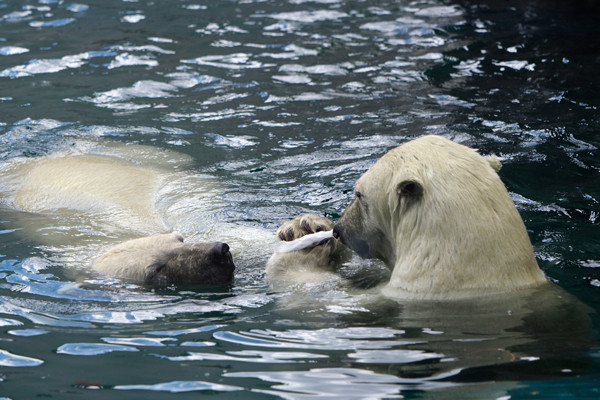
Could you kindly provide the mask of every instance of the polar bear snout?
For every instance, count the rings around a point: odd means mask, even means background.
[[[235,267],[233,262],[233,258],[230,252],[230,248],[227,243],[219,242],[215,242],[210,250],[211,255],[215,264],[217,265],[221,265],[225,267],[232,267],[232,272]]]
[[[181,243],[164,254],[155,262],[147,268],[146,284],[153,286],[165,286],[171,284],[219,284],[228,283],[233,280],[235,267],[229,246],[225,243],[219,242],[199,242],[195,243]]]
[[[203,277],[199,279],[199,283],[227,283],[233,281],[235,267],[229,245],[227,243],[219,242],[214,242],[209,244],[210,247],[206,258],[204,262],[198,262],[202,257],[195,261],[195,268],[198,269],[197,273]]]
[[[362,258],[371,258],[369,246],[367,241],[361,238],[355,233],[353,229],[348,229],[347,223],[345,221],[343,215],[342,218],[338,223],[334,225],[333,231],[332,233],[334,238],[339,239],[346,246],[354,251]]]

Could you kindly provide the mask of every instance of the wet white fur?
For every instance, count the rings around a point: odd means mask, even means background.
[[[483,157],[474,150],[438,136],[426,136],[408,142],[386,154],[357,181],[355,189],[363,194],[369,210],[365,215],[364,226],[379,230],[387,240],[372,241],[392,272],[391,278],[384,290],[385,294],[393,297],[436,298],[466,297],[494,292],[504,292],[548,282],[537,264],[524,223],[497,172],[501,165],[497,159]],[[404,199],[398,193],[398,186],[407,181],[418,182],[422,187],[422,196],[414,199]]]

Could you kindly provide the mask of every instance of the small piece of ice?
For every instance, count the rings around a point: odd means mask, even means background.
[[[292,241],[279,241],[273,245],[273,251],[276,253],[283,253],[300,250],[307,248],[314,247],[331,238],[333,238],[333,230],[329,230],[306,235]]]

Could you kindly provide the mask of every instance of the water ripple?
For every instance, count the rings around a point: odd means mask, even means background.
[[[29,49],[23,47],[15,46],[3,46],[1,47],[0,48],[0,55],[7,56],[26,53],[30,51]]]
[[[323,10],[305,11],[285,12],[270,14],[269,17],[274,19],[281,20],[298,22],[307,23],[311,23],[325,21],[333,21],[348,17],[349,15],[344,12],[332,10],[327,10]]]
[[[394,346],[410,344],[414,344],[414,341],[386,340],[396,338],[396,336],[403,335],[404,331],[385,328],[346,328],[342,329],[328,328],[316,330],[294,330],[288,331],[258,330],[237,333],[228,331],[219,331],[212,334],[216,339],[251,346],[282,348],[314,349],[333,350],[378,349],[388,349]]]
[[[113,337],[109,337],[100,339],[109,344],[123,345],[128,347],[132,346],[153,347],[163,347],[169,345],[164,342],[176,342],[177,340],[171,337],[165,338],[147,338],[143,337],[129,338],[120,337],[118,338]]]
[[[305,363],[315,359],[330,358],[326,355],[310,353],[298,352],[286,352],[254,351],[246,350],[244,351],[231,351],[226,354],[204,353],[190,352],[186,355],[178,356],[166,356],[158,355],[158,357],[171,361],[178,362],[203,361],[216,361],[241,362],[278,364],[283,363],[296,363],[300,362]]]
[[[191,59],[181,60],[185,64],[203,65],[232,70],[255,69],[262,69],[275,66],[275,64],[263,63],[255,60],[251,60],[252,55],[247,53],[232,53],[234,54],[220,55],[207,55]]]
[[[461,370],[456,370],[436,376],[423,378],[405,379],[388,374],[383,374],[368,370],[353,368],[316,368],[308,371],[294,371],[230,372],[223,374],[227,377],[246,378],[257,378],[265,382],[278,383],[269,390],[256,390],[265,393],[281,396],[285,398],[340,397],[347,399],[368,399],[401,397],[401,390],[412,389],[422,390],[448,388],[457,384],[442,381],[458,374]]]
[[[597,369],[579,349],[574,358],[564,346],[548,349],[560,330],[529,334],[527,322],[518,322],[496,339],[480,316],[468,318],[469,334],[462,323],[441,327],[436,307],[413,313],[404,304],[378,308],[339,288],[295,294],[271,292],[263,270],[279,223],[307,211],[337,219],[351,200],[355,180],[389,149],[424,133],[438,134],[498,156],[505,164],[500,173],[527,225],[543,271],[596,307],[600,280],[596,229],[598,224],[598,172],[597,23],[583,2],[564,10],[559,2],[515,4],[510,8],[492,3],[463,5],[435,0],[408,3],[329,0],[310,0],[198,2],[183,0],[168,3],[110,0],[86,4],[49,0],[2,3],[0,10],[0,105],[0,236],[0,324],[5,335],[0,360],[2,367],[45,365],[27,370],[32,386],[9,370],[2,377],[3,396],[30,398],[69,392],[72,372],[94,375],[95,389],[177,393],[246,390],[250,397],[312,398],[317,397],[372,398],[429,395],[493,398],[510,395],[512,382],[487,382],[490,378],[517,376],[507,348],[518,348],[515,359],[527,362],[527,378],[552,380],[570,370],[587,384]],[[230,243],[237,267],[235,283],[223,289],[173,288],[157,291],[91,273],[86,267],[103,245],[121,235],[112,218],[95,215],[93,224],[59,213],[44,217],[14,209],[14,195],[21,181],[4,177],[10,168],[52,153],[108,153],[153,168],[158,165],[171,171],[156,197],[165,228],[185,231],[191,240],[218,239]],[[374,264],[355,258],[338,272],[373,284]],[[138,145],[176,149],[186,156],[171,157],[139,149]],[[51,365],[65,372],[59,379],[44,379]],[[61,238],[65,244],[44,244],[51,234]],[[466,377],[478,383],[475,389],[463,385]],[[480,395],[481,388],[492,388],[494,396]],[[457,392],[438,391],[457,384]],[[558,395],[572,388],[567,380]]]
[[[120,345],[97,343],[66,343],[56,349],[57,354],[62,354],[80,356],[92,356],[101,355],[114,352],[135,352],[140,351],[133,347]]]
[[[76,20],[73,18],[62,18],[64,19],[59,19],[47,21],[33,21],[29,23],[30,26],[35,28],[52,27],[61,27],[69,24],[74,22]]]
[[[11,353],[5,350],[0,350],[0,366],[9,367],[33,367],[38,366],[44,363],[45,361],[34,358],[17,355]]]
[[[133,385],[117,385],[112,389],[119,390],[139,390],[161,392],[180,393],[187,392],[204,391],[227,392],[243,390],[243,388],[236,386],[219,384],[203,381],[172,381],[170,382],[161,383],[150,385],[143,384]]]
[[[56,73],[68,69],[76,69],[82,67],[89,60],[100,57],[102,58],[116,55],[112,52],[108,51],[91,51],[73,55],[69,55],[56,59],[33,59],[24,65],[20,65],[5,69],[0,72],[0,77],[19,78],[40,74]]]

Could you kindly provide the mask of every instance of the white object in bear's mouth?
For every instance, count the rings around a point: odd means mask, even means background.
[[[306,235],[292,241],[279,241],[273,245],[273,251],[276,253],[283,253],[295,251],[304,249],[314,247],[331,238],[333,238],[333,230],[328,230]]]

